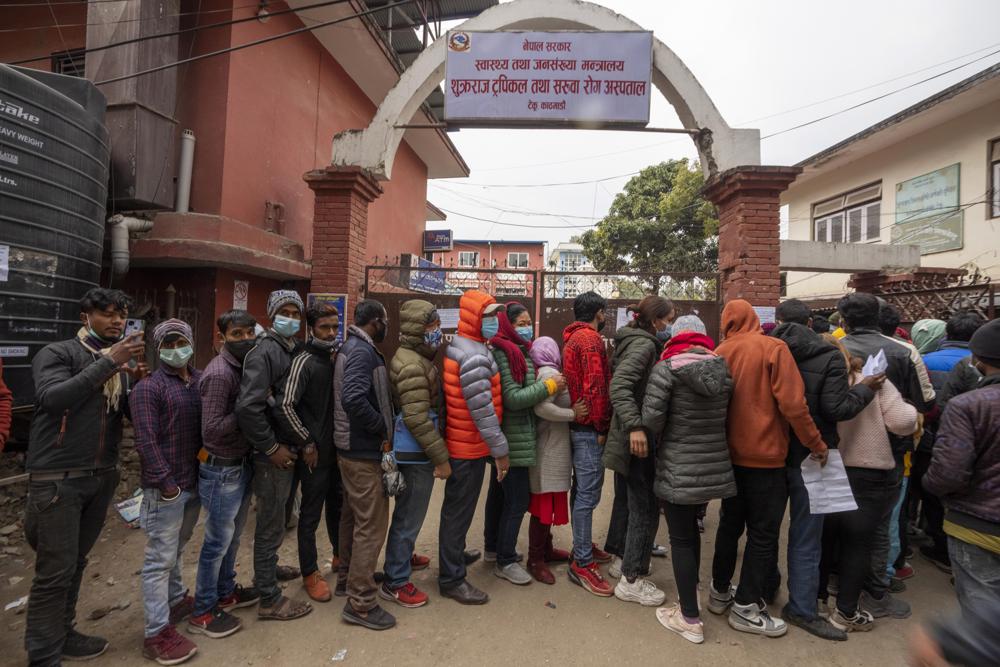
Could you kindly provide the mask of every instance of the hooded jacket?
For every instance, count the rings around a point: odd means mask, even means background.
[[[273,410],[277,405],[275,397],[280,383],[284,378],[301,343],[296,338],[288,339],[268,330],[257,339],[257,345],[245,356],[239,394],[235,409],[240,430],[249,444],[260,454],[269,455],[276,451],[278,444],[292,445],[278,441]]]
[[[382,443],[391,440],[394,417],[391,388],[384,358],[368,334],[358,326],[350,325],[347,331],[347,337],[337,356],[334,371],[334,386],[340,391],[335,394],[335,434],[346,433],[347,438],[335,437],[335,444],[339,455],[351,459],[380,460],[382,452]]]
[[[563,371],[572,404],[582,399],[588,407],[588,415],[575,424],[591,427],[600,434],[607,434],[611,418],[611,406],[609,392],[609,387],[611,376],[603,337],[586,322],[574,322],[565,328],[563,335],[564,346],[563,355]]]
[[[523,382],[518,382],[514,379],[508,357],[502,350],[494,349],[493,355],[499,369],[503,404],[503,417],[501,425],[509,446],[510,466],[515,467],[530,467],[536,465],[536,422],[533,408],[548,397],[549,393],[545,381],[537,380],[534,364],[530,357],[525,353],[526,372]]]
[[[440,375],[433,361],[437,352],[426,344],[424,334],[429,318],[435,311],[433,304],[423,300],[415,299],[404,302],[399,310],[400,326],[400,345],[390,363],[389,374],[395,400],[400,410],[403,423],[423,451],[417,452],[398,450],[399,443],[395,443],[397,460],[415,463],[429,461],[437,466],[448,461],[448,450],[438,426],[445,423],[444,403]],[[433,421],[431,412],[437,419],[437,424]]]
[[[642,423],[656,443],[656,477],[653,490],[657,497],[674,504],[691,505],[734,496],[736,491],[726,433],[726,416],[733,385],[725,361],[720,357],[705,352],[689,351],[657,363],[651,374],[643,402]]]
[[[933,387],[940,404],[940,392],[944,387],[950,374],[959,363],[971,355],[968,342],[962,341],[951,341],[945,340],[938,350],[923,355],[923,360],[927,369]]]
[[[856,416],[873,400],[874,392],[863,384],[850,385],[846,362],[840,351],[806,326],[796,323],[783,323],[772,332],[772,337],[782,340],[787,344],[798,367],[805,387],[805,398],[812,418],[828,447],[836,448],[839,441],[837,422],[849,420]],[[788,466],[799,466],[809,453],[795,434],[791,432],[789,450],[786,462]]]
[[[602,458],[603,465],[623,475],[628,475],[630,457],[629,436],[632,431],[642,429],[642,405],[650,373],[662,350],[662,344],[655,336],[640,328],[624,326],[615,333],[615,346],[611,361],[612,373],[610,392],[613,414]]]
[[[757,314],[746,300],[738,299],[726,304],[722,314],[722,331],[724,340],[716,352],[726,360],[734,385],[727,420],[727,435],[733,464],[753,468],[783,468],[788,453],[789,425],[809,451],[822,451],[825,447],[821,435],[809,414],[803,381],[790,350],[784,341],[763,334]]]
[[[500,425],[503,414],[502,393],[499,369],[481,334],[483,310],[495,302],[492,296],[476,290],[468,290],[459,300],[459,322],[458,333],[448,346],[444,363],[444,387],[446,410],[446,439],[450,457],[458,459],[475,459],[488,456],[499,457],[508,456],[509,450],[508,443]]]
[[[334,418],[333,404],[334,398],[334,351],[320,346],[310,340],[293,359],[285,380],[279,385],[274,413],[281,441],[300,448],[310,444],[316,445],[320,467],[335,464],[333,446]]]

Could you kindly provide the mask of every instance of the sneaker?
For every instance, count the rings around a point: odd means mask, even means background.
[[[200,616],[193,616],[189,619],[187,629],[190,634],[203,634],[212,638],[222,638],[227,637],[239,631],[243,627],[240,619],[220,609],[216,609]]]
[[[483,557],[484,562],[490,562],[495,563],[497,559],[497,553],[493,551],[485,551]],[[524,556],[522,552],[516,552],[515,558],[515,562],[523,562]]]
[[[768,637],[779,637],[787,634],[787,625],[783,620],[772,618],[764,605],[760,603],[754,603],[747,605],[741,605],[733,601],[728,618],[729,625],[735,630],[743,632],[762,635]]]
[[[636,602],[644,606],[658,606],[662,605],[665,599],[665,593],[656,587],[655,584],[644,578],[636,578],[634,582],[630,582],[623,576],[619,581],[614,590],[614,595],[619,599],[628,602]]]
[[[620,579],[622,575],[621,569],[623,562],[622,557],[614,556],[608,568],[608,577],[614,579]]]
[[[894,576],[890,578],[889,592],[895,594],[901,593],[906,591],[907,587],[906,583],[899,578]]]
[[[887,592],[881,599],[876,599],[870,595],[867,591],[862,591],[859,601],[859,606],[871,614],[874,619],[888,617],[899,619],[904,619],[910,617],[911,613],[911,608],[908,603],[892,596],[892,594]]]
[[[937,552],[932,548],[927,546],[921,546],[918,551],[924,559],[928,561],[940,570],[951,576],[952,570],[950,559],[946,554],[941,554]]]
[[[786,603],[781,613],[781,618],[790,624],[798,627],[819,638],[834,641],[845,641],[848,639],[846,632],[833,626],[823,618],[807,618],[794,613]]]
[[[691,623],[685,620],[678,604],[674,604],[669,606],[660,608],[656,610],[656,616],[658,621],[667,629],[678,634],[685,639],[696,644],[700,644],[704,642],[703,622]]]
[[[858,609],[853,616],[849,617],[843,614],[839,609],[835,609],[831,615],[829,621],[832,626],[847,633],[852,632],[866,632],[870,631],[874,628],[875,622],[873,617],[869,612]]]
[[[153,660],[162,665],[174,665],[182,663],[190,659],[197,651],[197,646],[188,639],[177,632],[174,626],[169,624],[155,636],[144,640],[143,647],[143,656],[148,659]]]
[[[592,543],[592,556],[594,561],[601,564],[607,563],[612,560],[612,554],[600,549],[596,543]]]
[[[354,609],[349,600],[342,611],[342,618],[349,623],[359,625],[374,630],[386,630],[395,626],[396,622],[395,618],[381,607],[377,605],[366,612],[359,612]]]
[[[655,557],[666,558],[668,555],[668,549],[666,546],[654,543],[652,548],[651,555]]]
[[[402,586],[395,588],[391,588],[387,583],[383,583],[379,589],[379,594],[383,599],[395,602],[401,606],[407,608],[415,608],[423,606],[427,604],[428,598],[427,594],[419,590],[414,584],[408,582]]]
[[[194,598],[186,593],[181,600],[170,608],[169,617],[170,624],[177,625],[190,616],[194,610]]]
[[[327,583],[320,574],[318,570],[303,578],[303,585],[309,597],[314,600],[320,602],[327,602],[331,600],[331,592]]]
[[[915,575],[914,569],[909,562],[906,562],[903,567],[896,570],[895,577],[901,580],[905,580],[911,578]]]
[[[412,572],[428,568],[429,567],[430,561],[430,557],[417,553],[413,553],[410,560],[411,568]]]
[[[713,613],[719,615],[726,613],[730,606],[733,602],[736,590],[736,586],[732,584],[726,592],[718,592],[713,581],[710,586],[710,592],[708,606],[708,610]]]
[[[62,659],[68,661],[80,661],[93,659],[103,654],[109,646],[108,640],[100,637],[85,635],[71,628],[66,635],[61,652]]]
[[[586,566],[579,566],[575,562],[571,562],[568,572],[568,576],[571,581],[597,596],[604,597],[610,597],[614,594],[611,586],[602,576],[598,565],[595,561]]]
[[[246,587],[236,584],[232,593],[224,598],[220,599],[217,604],[218,608],[224,611],[230,611],[235,609],[249,607],[258,603],[261,597],[259,591],[254,587]]]
[[[495,576],[505,579],[516,585],[526,585],[531,583],[532,577],[519,563],[515,562],[502,566],[498,563],[494,565],[493,572]]]

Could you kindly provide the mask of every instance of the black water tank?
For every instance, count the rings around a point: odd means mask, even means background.
[[[80,326],[78,301],[86,290],[98,284],[101,265],[106,209],[109,155],[108,134],[104,121],[106,102],[102,93],[86,79],[0,65],[0,352],[4,365],[4,379],[13,391],[15,406],[30,405],[34,399],[30,362],[36,352],[50,342],[73,337]]]

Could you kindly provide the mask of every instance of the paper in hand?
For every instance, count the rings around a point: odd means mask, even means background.
[[[832,449],[828,452],[827,464],[822,467],[818,461],[808,458],[801,464],[801,474],[809,497],[811,514],[826,514],[854,510],[858,508],[851,489],[844,464],[839,451]]]
[[[863,378],[871,377],[883,374],[887,371],[887,361],[883,350],[880,349],[875,355],[870,355],[863,366],[862,373]]]

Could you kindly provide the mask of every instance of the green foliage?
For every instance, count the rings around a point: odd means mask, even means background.
[[[615,198],[607,216],[600,221],[594,229],[583,234],[581,240],[587,256],[598,270],[608,272],[637,272],[655,274],[686,272],[715,272],[717,268],[717,240],[718,220],[715,207],[699,195],[705,180],[697,163],[691,165],[685,160],[673,160],[648,167],[630,180]],[[647,282],[651,291],[658,291],[661,280],[653,279]]]

